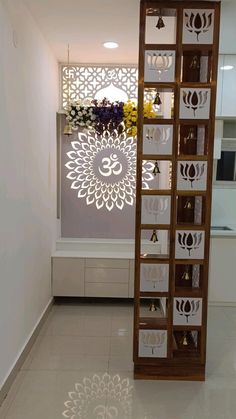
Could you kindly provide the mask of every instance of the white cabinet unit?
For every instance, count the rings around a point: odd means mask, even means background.
[[[85,259],[77,258],[71,258],[69,257],[63,258],[57,257],[59,258],[53,258],[52,265],[53,296],[84,296],[84,281],[85,263]]]

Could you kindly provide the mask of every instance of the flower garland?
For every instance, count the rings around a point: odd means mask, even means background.
[[[137,136],[137,105],[133,102],[129,100],[125,103],[117,101],[112,103],[105,98],[101,101],[94,100],[85,102],[77,101],[70,104],[66,112],[66,118],[74,131],[80,127],[90,129],[94,129],[101,136],[106,130],[110,133],[116,131],[120,134],[125,131],[132,136]],[[152,102],[144,102],[144,118],[155,118],[157,115],[154,110]]]

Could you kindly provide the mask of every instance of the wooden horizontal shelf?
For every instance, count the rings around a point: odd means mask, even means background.
[[[166,92],[172,91],[175,89],[176,85],[176,83],[168,82],[159,82],[161,81],[155,82],[148,82],[144,81],[144,89],[154,89],[160,91],[168,91]]]
[[[203,296],[202,289],[198,288],[188,287],[176,287],[175,290],[174,296],[177,297],[181,297],[202,298]]]
[[[144,126],[146,123],[147,125],[151,124],[158,125],[163,124],[165,125],[174,124],[174,119],[166,119],[162,117],[158,118],[144,118],[143,121]]]
[[[177,196],[206,196],[207,192],[206,191],[196,190],[192,191],[194,190],[177,190],[176,193]]]
[[[145,263],[150,264],[148,263],[156,264],[154,263],[161,264],[169,264],[169,261],[170,263],[169,257],[163,258],[164,257],[160,258],[146,258],[148,257],[142,258],[142,256],[140,259],[140,263]]]
[[[142,189],[141,191],[141,195],[158,195],[156,196],[161,195],[167,195],[171,196],[172,194],[170,189],[168,190],[156,190],[152,189],[154,190],[148,189]]]
[[[141,229],[144,230],[170,230],[170,224],[141,224]]]
[[[171,50],[175,51],[176,49],[176,44],[145,44],[144,49],[147,50]],[[154,16],[153,14],[152,16]]]
[[[142,255],[140,255],[140,261],[146,263],[144,262],[151,263],[155,263],[155,261],[159,263],[168,263],[169,261],[169,257],[168,255],[152,254],[147,254],[146,256]],[[186,262],[185,264],[187,264]],[[161,262],[162,261],[164,262]]]
[[[199,225],[193,224],[189,224],[185,223],[187,224],[176,224],[175,227],[176,230],[204,230],[205,232],[206,228],[206,225],[203,224]]]
[[[144,292],[140,291],[140,298],[144,297],[151,298],[156,298],[167,297],[167,298],[169,297],[169,293],[167,292]]]
[[[182,325],[173,325],[173,330],[176,331],[201,331],[202,327],[202,326],[185,325],[181,326]]]
[[[179,155],[177,158],[178,161],[184,160],[185,162],[187,160],[192,161],[190,160],[197,161],[208,161],[208,157],[205,155]]]
[[[171,155],[156,155],[150,154],[152,155],[144,154],[142,156],[142,160],[150,160],[167,161],[172,162],[173,160],[173,156]]]
[[[197,260],[197,259],[195,260],[191,259],[193,260],[189,260],[183,259],[185,260],[179,259],[181,260],[175,260],[175,265],[204,265],[204,261],[202,260]]]
[[[154,318],[144,317],[139,319],[139,329],[167,329],[167,318],[163,318],[159,317],[160,318]]]
[[[176,123],[180,125],[189,125],[193,126],[198,125],[209,125],[210,121],[209,119],[195,119],[197,120],[189,119],[184,119],[176,118]]]
[[[178,86],[181,88],[211,88],[212,86],[212,84],[208,82],[204,83],[200,82],[180,82],[182,83]]]
[[[207,51],[212,52],[213,46],[213,44],[183,44],[181,48],[183,52],[190,51],[200,51],[198,52]]]

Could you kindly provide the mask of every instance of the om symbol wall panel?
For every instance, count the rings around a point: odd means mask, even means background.
[[[205,378],[207,319],[207,307],[211,204],[215,108],[220,17],[220,3],[216,1],[177,1],[141,0],[138,109],[137,174],[136,201],[135,280],[134,333],[134,378],[201,380]],[[157,114],[152,118],[146,117],[143,108],[143,101],[148,97],[157,108]],[[145,167],[153,173],[153,179],[149,180],[147,189],[142,177]]]

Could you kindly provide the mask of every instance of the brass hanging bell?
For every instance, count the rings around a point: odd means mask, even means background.
[[[200,68],[199,59],[200,58],[196,55],[195,55],[192,60],[189,67],[190,69],[195,70]]]
[[[184,207],[184,209],[192,210],[193,208],[192,202],[188,199],[185,204]]]
[[[158,242],[158,238],[157,235],[156,230],[153,230],[152,237],[151,235],[150,241],[152,241],[154,243]]]
[[[63,130],[64,135],[65,135],[69,136],[73,134],[73,132],[72,127],[70,123],[66,123],[65,127],[64,128],[64,132]]]
[[[159,13],[158,22],[157,20],[156,28],[160,30],[161,29],[165,27],[165,23],[164,23],[161,11],[160,9]]]
[[[185,281],[189,281],[191,279],[189,271],[189,266],[186,266],[186,268],[181,278],[181,279]]]
[[[188,346],[189,344],[187,337],[187,333],[185,331],[184,334],[182,344],[184,346]]]
[[[159,168],[158,161],[157,162],[156,160],[155,165],[152,172],[155,177],[156,175],[161,173]]]
[[[189,129],[188,136],[184,138],[184,142],[186,145],[187,141],[192,140],[196,140],[195,131],[194,133],[194,128],[190,127],[192,128]]]
[[[153,104],[156,105],[161,105],[162,103],[160,96],[160,93],[158,92],[156,92],[156,94]]]
[[[154,301],[152,300],[150,304],[149,309],[150,312],[154,312],[157,311],[157,307]]]

